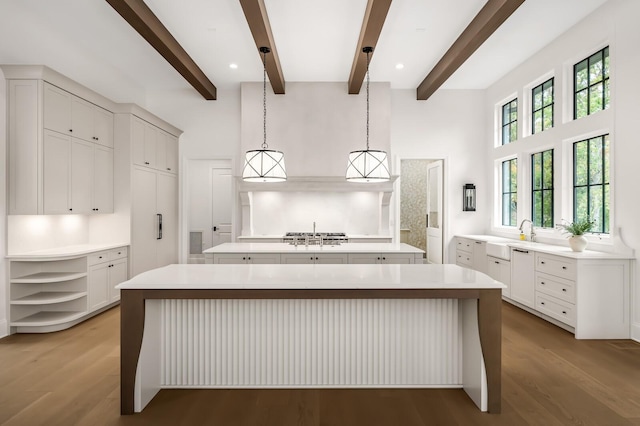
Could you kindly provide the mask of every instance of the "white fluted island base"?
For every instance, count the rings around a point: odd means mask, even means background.
[[[482,411],[488,410],[487,377],[478,328],[478,297],[450,298],[435,292],[435,298],[417,295],[416,291],[442,289],[463,291],[470,288],[495,289],[499,299],[501,285],[481,274],[452,265],[174,265],[150,273],[145,282],[159,292],[168,289],[159,282],[173,276],[175,288],[192,292],[184,297],[169,297],[168,293],[146,298],[143,335],[135,381],[134,412],[140,412],[161,388],[273,388],[410,387],[464,388]],[[220,281],[214,287],[220,291],[247,292],[247,298],[235,297],[188,298],[193,291],[204,290],[200,283],[193,286],[194,269],[198,267],[204,281]],[[280,298],[255,296],[255,290],[261,292],[290,292]],[[132,285],[143,274],[121,287],[124,295]],[[331,293],[325,298],[318,291]],[[360,292],[364,298],[352,297]],[[126,321],[123,316],[123,334]]]

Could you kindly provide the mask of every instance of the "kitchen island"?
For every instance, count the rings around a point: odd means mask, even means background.
[[[410,264],[423,262],[424,251],[404,243],[345,243],[334,245],[327,244],[321,245],[307,245],[303,244],[296,245],[285,243],[224,243],[203,251],[206,263],[244,264],[242,263],[295,264],[372,264],[397,263]]]
[[[143,273],[120,285],[121,297],[121,411],[125,415],[141,411],[161,388],[252,388],[439,387],[463,388],[481,410],[500,413],[501,341],[501,292],[503,285],[483,274],[453,265],[172,265]]]

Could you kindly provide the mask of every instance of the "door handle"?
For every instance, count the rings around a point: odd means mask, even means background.
[[[158,240],[162,239],[162,214],[157,214],[158,223],[157,234],[157,238]]]
[[[214,232],[217,231],[218,226],[217,228],[217,226],[213,226],[212,229]]]

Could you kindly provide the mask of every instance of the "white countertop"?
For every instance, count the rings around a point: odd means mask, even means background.
[[[334,264],[300,265],[270,264],[234,265],[175,264],[145,272],[117,286],[120,289],[353,289],[503,289],[504,285],[482,273],[450,264],[439,265],[409,264],[381,264],[377,265],[363,264],[338,265]]]
[[[412,253],[419,254],[424,253],[424,251],[410,245],[402,243],[343,243],[339,245],[330,245],[326,244],[322,246],[316,245],[310,245],[307,247],[303,244],[295,246],[287,243],[224,243],[202,251],[204,254],[227,253],[317,253],[325,252],[338,253]]]
[[[128,246],[130,243],[111,243],[109,244],[84,244],[58,247],[49,249],[26,252],[18,253],[11,253],[6,256],[7,259],[15,260],[24,259],[28,260],[47,259],[61,259],[71,257],[76,257],[99,251]]]
[[[634,257],[630,255],[622,253],[614,253],[586,250],[582,252],[573,252],[570,247],[527,241],[523,241],[488,235],[455,235],[458,237],[495,244],[504,244],[512,248],[518,248],[524,250],[529,250],[542,253],[557,255],[569,258],[589,260],[604,259],[633,259]]]
[[[360,234],[362,235],[354,234],[347,234],[345,238],[360,239],[391,239],[393,236],[386,235],[382,235]],[[237,238],[238,240],[249,239],[255,240],[264,239],[283,239],[285,235],[279,234],[277,235],[264,235],[238,236]]]

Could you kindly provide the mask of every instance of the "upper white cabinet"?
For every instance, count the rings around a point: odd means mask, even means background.
[[[102,103],[111,108],[112,104],[106,99],[44,67],[2,66],[8,81],[8,144],[9,214],[62,214],[113,213],[113,178],[114,114],[93,102]],[[56,86],[71,87],[87,99]],[[52,79],[57,84],[49,84],[48,78]],[[35,68],[40,74],[34,73]]]
[[[134,116],[132,126],[133,140],[132,155],[134,164],[174,174],[177,174],[178,164],[178,139],[174,136],[155,126]]]
[[[113,148],[113,133],[114,119],[112,113],[64,90],[45,82],[44,87],[44,110],[43,115],[45,128],[61,133],[70,135],[83,140],[96,143]]]

